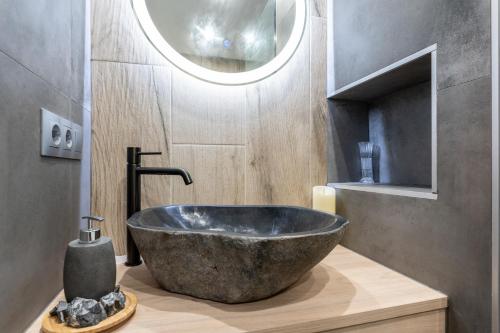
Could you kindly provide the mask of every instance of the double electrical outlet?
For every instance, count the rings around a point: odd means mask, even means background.
[[[73,159],[81,159],[82,147],[83,139],[81,126],[43,108],[41,110],[41,155],[43,156]]]

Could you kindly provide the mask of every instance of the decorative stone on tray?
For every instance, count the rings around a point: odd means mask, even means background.
[[[59,322],[75,328],[87,327],[97,325],[103,320],[115,314],[125,307],[125,295],[120,291],[120,287],[118,285],[114,291],[102,297],[99,301],[77,297],[70,302],[60,301],[50,312],[50,316],[57,316]]]
[[[63,301],[59,301],[58,305],[51,310],[50,313],[51,316],[57,316],[58,320],[58,322],[62,323],[66,321],[68,306],[67,302]]]
[[[115,287],[115,291],[108,294],[104,296],[100,299],[100,303],[103,305],[105,310],[108,317],[113,315],[124,308],[125,306],[125,297],[123,293],[119,291],[119,286]]]
[[[85,299],[77,297],[70,304],[69,302],[66,321],[67,325],[75,328],[82,327],[87,327],[96,325],[103,320],[107,318],[106,311],[101,303],[91,299]]]

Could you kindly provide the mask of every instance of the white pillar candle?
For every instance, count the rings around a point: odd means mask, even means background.
[[[313,189],[313,209],[335,214],[336,210],[336,196],[335,189],[331,187],[325,186],[314,186]]]

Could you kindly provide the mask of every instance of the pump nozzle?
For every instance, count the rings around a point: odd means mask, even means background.
[[[101,232],[100,228],[94,228],[93,223],[93,221],[101,222],[105,221],[103,217],[95,216],[83,216],[82,219],[86,219],[88,228],[86,230],[81,228],[80,233],[79,243],[93,243],[99,240],[101,236]]]

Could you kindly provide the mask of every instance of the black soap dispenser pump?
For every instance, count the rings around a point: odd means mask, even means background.
[[[87,220],[87,228],[80,230],[80,238],[69,242],[65,255],[63,279],[65,296],[68,303],[76,297],[99,300],[103,296],[113,291],[115,287],[116,279],[116,263],[114,250],[111,239],[107,237],[101,237],[101,232],[100,228],[94,227],[92,222],[103,222],[105,218],[94,216],[85,216],[81,218]]]

